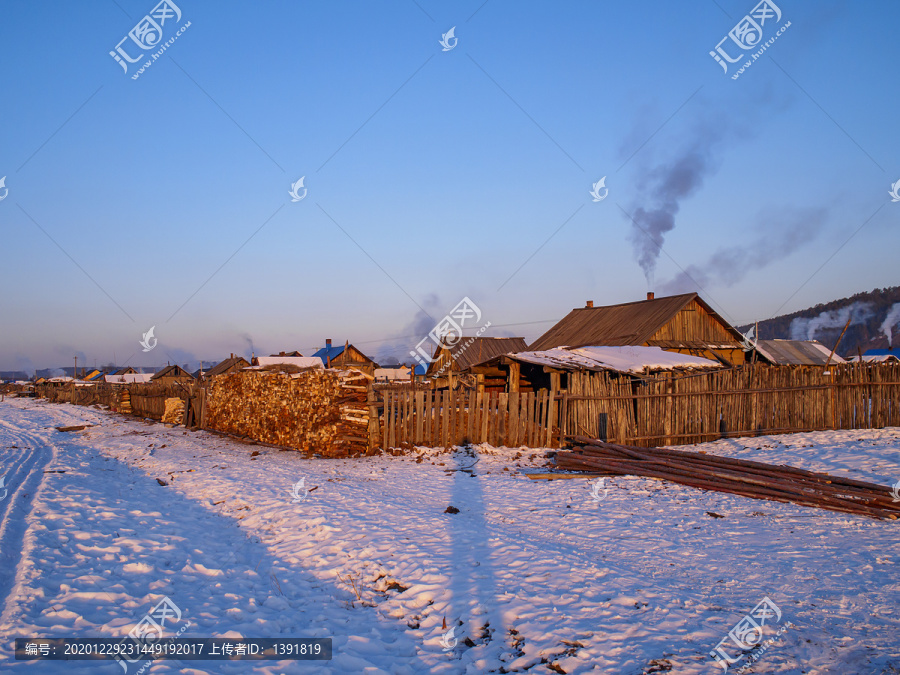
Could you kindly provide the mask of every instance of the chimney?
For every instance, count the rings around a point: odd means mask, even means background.
[[[594,305],[592,300],[588,300],[587,302],[586,300],[586,308],[593,308]]]
[[[333,339],[329,338],[327,339],[326,340],[326,348],[329,349],[332,347],[332,340]]]
[[[655,296],[654,292],[650,291],[648,291],[647,294],[647,300],[652,300],[656,297]]]

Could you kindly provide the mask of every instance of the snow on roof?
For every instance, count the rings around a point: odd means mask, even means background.
[[[713,369],[722,367],[719,362],[699,357],[666,351],[656,346],[591,346],[572,349],[558,348],[542,351],[524,352],[508,355],[514,360],[568,370],[610,370],[615,372],[641,374],[651,371],[682,369]]]
[[[374,370],[374,378],[377,380],[386,380],[390,381],[401,380],[407,381],[410,380],[410,367],[406,366],[400,366],[392,368],[378,368]]]
[[[315,368],[324,369],[323,361],[317,357],[301,357],[273,356],[265,357],[261,356],[257,358],[258,366],[262,367],[274,365],[292,365],[301,368]]]
[[[149,383],[154,373],[147,373],[143,374],[139,373],[125,373],[120,375],[113,374],[104,376],[105,382],[110,383],[122,384],[143,383]]]

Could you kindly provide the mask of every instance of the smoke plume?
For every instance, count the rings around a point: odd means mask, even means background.
[[[892,347],[892,331],[893,327],[900,323],[900,303],[895,303],[888,312],[884,321],[881,326],[881,330],[887,338],[888,342],[888,347]]]
[[[418,309],[412,318],[401,330],[397,338],[386,341],[377,350],[375,360],[379,363],[410,362],[409,350],[429,333],[435,326],[437,320],[446,310],[437,294],[429,293],[422,302],[422,308]]]
[[[775,213],[762,213],[758,219],[765,232],[753,239],[734,246],[720,248],[703,264],[689,266],[683,271],[659,286],[659,291],[664,294],[673,294],[699,290],[713,284],[731,286],[742,280],[750,271],[763,268],[790,255],[814,238],[823,226],[827,212],[825,208],[783,209]]]
[[[798,340],[813,340],[818,332],[829,329],[843,328],[850,318],[850,326],[865,322],[872,316],[873,312],[871,303],[865,302],[856,302],[839,309],[824,312],[813,318],[795,318],[792,322],[790,327],[791,339]]]
[[[253,355],[254,355],[256,350],[252,338],[248,333],[244,333],[240,335],[240,339],[244,341],[247,346],[248,353],[245,355],[249,359]]]

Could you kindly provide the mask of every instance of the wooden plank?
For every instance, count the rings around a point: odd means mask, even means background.
[[[443,392],[439,392],[442,398],[441,409],[441,427],[440,446],[444,448],[448,448],[449,429],[448,431],[449,419],[449,408],[450,390]]]
[[[416,411],[416,424],[414,442],[416,444],[423,444],[424,442],[423,430],[424,403],[424,391],[415,391]]]
[[[485,392],[482,397],[481,414],[481,442],[490,443],[489,436],[490,409],[492,397],[491,392]]]
[[[535,396],[534,392],[528,392],[526,399],[527,412],[526,415],[527,424],[526,437],[525,441],[528,447],[535,447],[535,441],[534,432],[535,428],[534,424],[535,410]]]
[[[500,393],[498,397],[498,416],[497,420],[498,434],[498,446],[508,446],[507,439],[507,418],[509,406],[509,395],[506,393]]]
[[[397,447],[396,442],[396,422],[395,418],[396,412],[396,398],[395,393],[390,393],[389,396],[390,402],[389,415],[388,419],[390,428],[389,441],[389,447],[393,448]]]
[[[509,408],[509,422],[508,445],[512,447],[518,446],[520,436],[519,424],[520,400],[527,396],[527,392],[521,393],[517,391],[512,391],[508,394]]]
[[[476,415],[476,410],[475,406],[476,402],[476,393],[473,389],[469,394],[468,407],[466,415],[466,422],[467,426],[466,431],[466,437],[469,443],[475,443],[474,436],[474,422]]]
[[[383,432],[382,449],[386,451],[389,447],[388,443],[389,423],[388,403],[390,392],[383,392],[383,400],[384,404],[381,417],[382,415],[383,425],[384,423]]]
[[[424,399],[424,406],[425,416],[423,421],[424,425],[424,429],[423,444],[429,447],[433,446],[432,433],[432,420],[434,415],[433,392],[430,390],[423,391]]]

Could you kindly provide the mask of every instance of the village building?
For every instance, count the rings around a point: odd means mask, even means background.
[[[166,367],[154,374],[150,379],[151,382],[158,384],[171,384],[180,383],[184,384],[193,383],[195,380],[192,375],[181,367],[173,364]]]
[[[665,350],[715,360],[727,365],[739,365],[745,362],[744,336],[717,313],[696,293],[656,298],[649,292],[646,300],[596,308],[590,300],[585,307],[574,309],[527,348],[531,351],[540,351],[562,347],[611,346],[655,346]]]
[[[459,342],[451,347],[443,345],[436,345],[434,354],[425,374],[427,379],[434,381],[436,386],[454,388],[461,376],[467,376],[466,381],[480,391],[503,390],[506,382],[506,372],[499,367],[499,356],[525,350],[527,346],[523,337],[462,337]]]
[[[772,340],[758,340],[755,344],[756,351],[760,361],[776,365],[824,366],[829,363],[834,364],[846,363],[845,359],[835,354],[826,346],[814,340],[809,341],[774,339]]]
[[[316,351],[312,356],[319,358],[326,368],[355,368],[373,377],[377,365],[374,361],[348,342],[341,346],[332,346],[332,339],[326,339],[326,346]]]
[[[210,379],[217,376],[237,372],[249,366],[251,363],[242,357],[231,354],[229,358],[225,359],[208,370],[203,372],[203,378]]]

